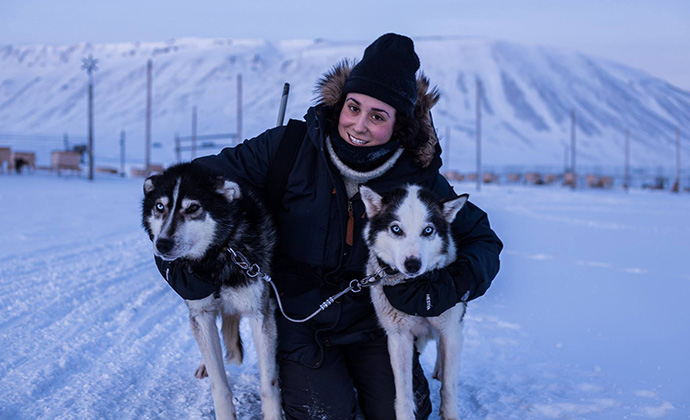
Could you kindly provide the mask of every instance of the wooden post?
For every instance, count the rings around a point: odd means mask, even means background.
[[[446,129],[445,148],[446,157],[445,170],[448,171],[450,170],[450,145],[451,127],[447,125]]]
[[[181,160],[181,152],[180,147],[181,149],[180,142],[180,141],[178,133],[175,133],[175,139],[174,137],[175,145],[175,150],[176,162],[180,162]]]
[[[242,74],[240,73],[237,77],[237,139],[236,137],[237,144],[242,141]]]
[[[673,190],[676,192],[682,192],[681,181],[681,154],[680,133],[680,129],[677,125],[676,134],[676,178]]]
[[[193,160],[196,156],[196,150],[197,130],[197,105],[193,106],[192,119],[192,131],[191,148],[192,158]]]
[[[624,188],[627,193],[630,187],[630,154],[629,133],[629,129],[626,129],[625,146],[625,171]]]
[[[477,191],[481,190],[482,177],[481,160],[481,82],[477,77],[476,82],[476,161],[477,183]]]
[[[125,176],[125,130],[121,130],[120,143],[120,176],[123,177]]]
[[[576,114],[574,108],[571,113],[571,171],[574,177],[572,188],[575,189],[577,185],[576,159]]]
[[[145,172],[150,175],[150,169],[151,157],[150,159],[151,151],[151,111],[152,101],[151,97],[152,85],[152,61],[150,58],[147,62],[147,86],[146,109],[146,140],[145,163]]]

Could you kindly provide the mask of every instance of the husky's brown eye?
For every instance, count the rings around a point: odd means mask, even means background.
[[[396,224],[390,227],[390,230],[393,234],[397,236],[401,236],[402,234],[403,233],[401,228]]]
[[[196,213],[200,208],[201,207],[197,204],[192,204],[187,208],[186,213],[191,214]]]
[[[423,230],[422,235],[425,236],[429,236],[433,234],[434,233],[434,229],[432,226],[428,226]]]
[[[165,210],[165,206],[161,203],[156,203],[155,206],[155,210],[159,212],[163,212]]]

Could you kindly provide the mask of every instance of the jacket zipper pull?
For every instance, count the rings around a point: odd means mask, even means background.
[[[352,201],[348,201],[348,218],[346,236],[346,244],[352,247],[354,236],[354,218]]]

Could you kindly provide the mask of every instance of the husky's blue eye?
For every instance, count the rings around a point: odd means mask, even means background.
[[[402,229],[397,225],[393,225],[390,227],[390,231],[395,235],[398,236],[402,235]]]
[[[422,235],[425,236],[429,236],[433,234],[434,232],[434,228],[430,226],[427,226],[423,231]]]
[[[155,210],[159,212],[163,212],[165,210],[165,206],[161,203],[156,203],[155,206]]]

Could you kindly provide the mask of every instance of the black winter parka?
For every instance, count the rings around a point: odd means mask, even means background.
[[[342,178],[327,156],[325,141],[329,128],[326,122],[327,105],[321,104],[309,109],[305,117],[307,130],[288,178],[281,207],[277,212],[278,241],[271,272],[287,314],[293,318],[303,318],[315,311],[324,300],[346,287],[352,278],[362,278],[369,252],[361,235],[366,213],[358,193],[349,200]],[[322,346],[356,343],[379,337],[384,333],[378,324],[367,290],[357,294],[349,293],[307,323],[294,324],[277,314],[279,336],[278,353],[280,357],[301,362],[307,366],[318,367],[322,361]],[[449,272],[469,285],[469,301],[484,294],[499,270],[499,254],[503,245],[490,227],[486,214],[469,201],[453,221],[452,228],[458,251],[458,260],[449,267]],[[286,127],[276,127],[233,148],[227,148],[217,155],[200,158],[196,161],[262,194],[266,185],[268,171],[274,159],[281,159],[275,153]],[[430,189],[441,199],[455,197],[453,189],[438,172],[441,165],[440,148],[435,144],[430,164],[424,167],[414,152],[406,150],[391,169],[378,178],[365,183],[377,192],[383,193],[408,183],[418,184]],[[348,223],[355,223],[350,245],[347,236]]]

